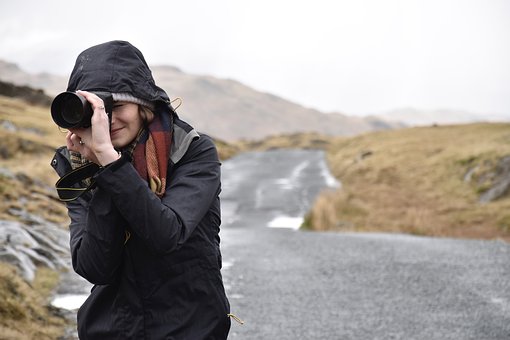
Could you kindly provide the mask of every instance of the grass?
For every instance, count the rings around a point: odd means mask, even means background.
[[[52,123],[49,112],[49,108],[29,105],[20,100],[0,96],[0,123],[6,122],[17,129],[13,131],[0,128],[0,137],[2,141],[0,148],[0,168],[8,169],[10,174],[0,174],[0,192],[4,198],[0,202],[0,219],[12,220],[16,218],[9,211],[23,208],[29,212],[41,215],[48,220],[58,223],[67,222],[67,215],[63,205],[55,201],[56,195],[50,189],[58,178],[49,165],[56,147],[64,141],[64,135]]]
[[[328,163],[333,174],[342,184],[342,188],[336,191],[327,190],[318,197],[307,215],[302,227],[311,230],[393,232],[446,237],[510,240],[510,197],[506,195],[499,199],[485,204],[479,202],[480,195],[492,187],[497,176],[498,165],[503,158],[510,155],[510,124],[498,123],[481,123],[475,124],[421,127],[368,133],[352,137],[327,137],[312,133],[276,136],[260,141],[242,141],[234,144],[235,152],[281,148],[323,149],[327,151]]]
[[[333,138],[315,133],[295,133],[297,134],[281,135],[275,135],[259,141],[241,141],[232,144],[239,152],[246,151],[264,151],[273,149],[284,148],[314,149],[324,149],[328,148]]]
[[[49,112],[49,108],[27,104],[19,99],[14,99],[0,96],[0,125],[0,138],[2,142],[0,146],[0,193],[2,197],[0,204],[0,220],[17,220],[18,218],[12,211],[24,211],[41,216],[47,220],[63,225],[67,224],[67,214],[64,206],[56,200],[56,194],[50,189],[58,178],[49,165],[55,148],[63,141],[64,135],[52,124]],[[50,269],[42,267],[38,268],[35,280],[30,284],[21,279],[14,268],[6,263],[0,261],[0,334],[2,339],[55,339],[63,335],[67,320],[57,314],[54,308],[49,305],[49,296],[58,283],[58,273]]]
[[[58,275],[54,272],[45,268],[40,268],[32,285],[28,284],[17,275],[15,268],[7,264],[0,262],[0,337],[3,339],[56,339],[63,335],[63,332],[66,322],[63,317],[56,314],[54,309],[50,307],[48,299],[51,292],[58,282]]]
[[[328,160],[332,172],[343,184],[342,190],[321,194],[307,217],[306,227],[317,230],[346,230],[400,232],[422,235],[488,239],[499,238],[510,240],[510,199],[506,196],[498,200],[484,204],[479,203],[479,195],[493,185],[498,164],[503,157],[510,155],[510,125],[493,123],[412,128],[392,131],[370,133],[350,138],[334,138],[328,150]]]

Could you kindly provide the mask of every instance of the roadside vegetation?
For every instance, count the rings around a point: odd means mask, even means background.
[[[57,339],[63,336],[65,328],[66,322],[65,318],[55,309],[49,306],[49,298],[53,289],[58,283],[58,274],[48,269],[43,267],[38,270],[35,280],[30,285],[18,276],[15,268],[4,262],[0,262],[0,338],[5,339]]]
[[[30,105],[19,99],[14,99],[0,96],[0,161],[0,193],[3,198],[0,202],[0,219],[9,220],[18,220],[17,215],[12,213],[22,209],[29,213],[38,214],[46,219],[57,223],[67,221],[67,216],[64,206],[57,201],[56,193],[51,189],[58,178],[50,166],[55,147],[61,144],[65,135],[50,123],[49,108],[41,106]]]
[[[367,133],[351,137],[335,137],[320,135],[315,133],[274,136],[261,141],[243,141],[233,144],[237,152],[283,148],[325,149],[331,172],[342,184],[341,188],[322,192],[305,218],[302,228],[319,231],[346,231],[391,232],[430,236],[483,239],[502,239],[510,242],[510,123],[477,123],[445,126],[429,126]]]
[[[54,149],[63,137],[61,132],[49,123],[48,107],[28,104],[24,100],[0,96],[0,193],[2,197],[0,204],[0,220],[18,221],[23,214],[34,214],[52,222],[64,224],[67,218],[64,206],[58,202],[52,186],[57,179],[49,165]],[[15,267],[5,262],[0,262],[0,339],[56,339],[63,336],[68,321],[50,303],[51,294],[58,284],[59,276],[58,272],[42,266],[37,269],[34,281],[29,283],[20,277]]]
[[[333,175],[342,182],[342,189],[322,193],[308,215],[304,227],[317,230],[392,232],[407,233],[418,235],[510,240],[510,198],[507,194],[510,182],[510,124],[496,123],[481,123],[479,124],[421,127],[364,134],[348,138],[334,138],[327,150],[328,160]]]
[[[257,141],[240,141],[232,144],[239,152],[248,151],[265,151],[274,149],[287,148],[310,149],[319,149],[326,150],[330,145],[333,140],[331,136],[322,135],[317,133],[297,133],[293,134],[271,136],[263,140]]]

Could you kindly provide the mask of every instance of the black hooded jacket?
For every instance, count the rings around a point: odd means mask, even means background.
[[[174,114],[174,128],[165,195],[160,199],[149,188],[125,156],[106,167],[96,177],[97,187],[78,199],[67,203],[70,219],[71,249],[73,266],[76,272],[94,284],[91,294],[78,312],[78,330],[80,339],[226,339],[230,327],[229,308],[221,276],[221,257],[219,245],[220,207],[220,165],[214,144],[208,136],[199,134]],[[147,100],[168,104],[168,95],[155,85],[147,65],[140,52],[127,42],[115,41],[87,49],[79,56],[69,82],[68,90],[73,91],[77,89],[92,91],[127,92]],[[67,148],[59,148],[51,164],[61,176],[71,170]]]
[[[129,93],[138,98],[153,102],[161,101],[169,104],[169,98],[165,91],[158,87],[155,83],[150,70],[141,52],[135,47],[128,42],[122,41],[113,41],[98,45],[85,50],[78,56],[69,80],[67,91],[75,91],[79,90],[112,92],[119,93]]]

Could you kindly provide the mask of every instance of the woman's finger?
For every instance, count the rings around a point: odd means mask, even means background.
[[[69,150],[73,151],[74,145],[71,139],[71,138],[73,134],[72,132],[68,131],[66,135],[66,145]]]
[[[74,151],[80,152],[81,147],[83,147],[84,143],[82,139],[79,135],[72,133],[74,134],[71,134],[69,139],[71,144],[71,150]]]
[[[103,100],[100,97],[93,93],[86,91],[77,91],[77,93],[83,96],[91,105],[94,111],[99,110],[103,110],[105,109]]]

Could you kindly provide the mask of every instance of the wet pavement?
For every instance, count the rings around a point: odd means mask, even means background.
[[[381,234],[310,232],[295,229],[319,192],[332,186],[338,186],[328,174],[323,153],[318,151],[275,151],[263,153],[246,153],[226,162],[223,167],[223,183],[222,202],[223,206],[222,247],[224,262],[223,274],[233,313],[245,321],[244,326],[233,322],[229,339],[510,339],[510,245],[501,241],[477,241],[431,238],[389,234]]]

